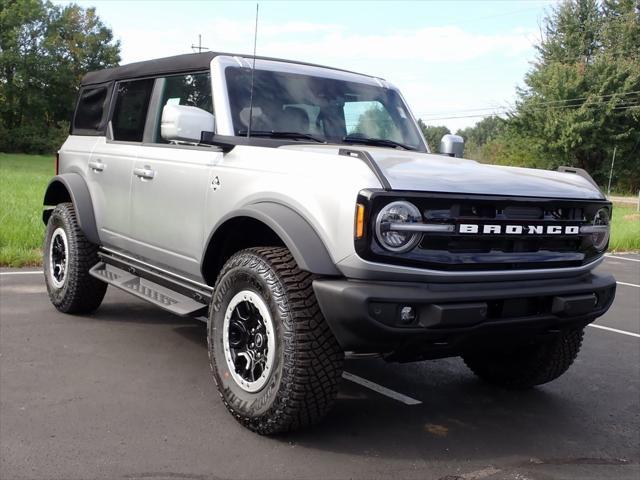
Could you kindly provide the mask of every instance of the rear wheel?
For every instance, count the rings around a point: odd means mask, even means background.
[[[514,347],[508,350],[478,350],[463,355],[464,362],[477,376],[490,383],[511,389],[525,389],[549,382],[557,378],[566,372],[576,358],[580,349],[584,333],[584,329],[568,329],[559,333],[552,339],[537,344]]]
[[[90,313],[99,307],[103,299],[108,285],[96,279],[89,274],[89,269],[99,261],[97,254],[98,246],[88,241],[79,227],[74,207],[70,202],[57,205],[48,220],[43,252],[45,281],[51,302],[60,311],[66,313]]]
[[[210,361],[214,379],[226,407],[235,418],[246,427],[261,434],[274,434],[288,431],[314,424],[326,414],[335,399],[342,372],[344,355],[321,313],[312,290],[312,274],[301,271],[288,250],[281,247],[263,247],[245,250],[236,254],[225,264],[216,284],[208,324],[208,344]]]

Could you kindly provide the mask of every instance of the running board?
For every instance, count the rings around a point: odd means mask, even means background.
[[[207,303],[205,297],[199,301],[176,291],[112,265],[100,261],[89,272],[92,276],[98,279],[123,290],[135,296],[180,316],[192,316],[207,315]]]

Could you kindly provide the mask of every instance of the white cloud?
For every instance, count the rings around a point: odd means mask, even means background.
[[[316,24],[305,22],[286,22],[282,24],[265,23],[258,26],[258,54],[314,61],[334,60],[349,61],[360,59],[383,61],[414,61],[452,63],[463,62],[488,55],[518,55],[531,49],[531,32],[515,29],[510,33],[480,34],[467,31],[457,26],[428,27],[414,30],[377,34],[350,33],[343,26],[332,24]],[[194,42],[198,31],[203,33],[203,44],[215,51],[227,51],[251,53],[253,45],[253,24],[222,18],[207,24],[161,30],[143,28],[119,32],[123,45],[123,60],[127,62],[162,56],[176,52],[185,52],[190,40]]]
[[[401,89],[415,114],[420,117],[428,112],[448,112],[481,106],[502,104],[513,97],[515,82],[520,81],[524,72],[521,66],[510,72],[513,80],[504,81],[505,74],[495,70],[496,58],[514,64],[532,56],[536,32],[515,27],[511,30],[492,33],[476,33],[457,26],[441,26],[381,33],[357,33],[335,24],[319,24],[304,22],[284,22],[280,24],[263,22],[258,27],[257,55],[277,57],[305,61],[358,71],[387,78]],[[160,30],[143,25],[134,30],[118,30],[122,43],[122,55],[124,63],[190,52],[189,46],[197,41],[198,33],[202,33],[202,44],[212,50],[250,54],[253,49],[253,23],[224,18],[219,18],[214,21],[185,26],[175,25],[168,29]],[[438,120],[453,129],[474,124],[479,118]],[[473,62],[474,67],[469,70],[468,65]]]

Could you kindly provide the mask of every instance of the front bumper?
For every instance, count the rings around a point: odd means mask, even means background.
[[[380,353],[397,360],[410,360],[454,356],[482,344],[524,340],[540,335],[549,335],[563,328],[584,326],[605,313],[612,304],[615,294],[616,282],[612,276],[589,273],[575,278],[500,282],[468,283],[422,283],[366,281],[342,279],[319,279],[314,281],[313,287],[321,309],[339,343],[345,351],[357,353]],[[401,307],[412,306],[416,320],[403,324],[400,314]]]

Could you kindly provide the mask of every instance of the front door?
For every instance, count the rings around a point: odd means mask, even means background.
[[[200,276],[200,262],[204,240],[205,207],[207,191],[212,182],[213,166],[222,159],[222,153],[211,149],[195,147],[191,149],[178,146],[144,146],[135,162],[132,189],[132,233],[135,252],[153,264],[167,266],[196,277]]]
[[[206,197],[214,177],[214,166],[222,160],[223,153],[211,147],[172,143],[162,137],[160,126],[163,107],[167,104],[178,104],[194,106],[213,113],[210,76],[208,72],[170,76],[157,80],[152,102],[156,115],[149,117],[145,143],[140,149],[133,168],[131,230],[134,243],[133,252],[155,265],[165,266],[196,278],[200,276],[200,263],[205,233],[204,229]]]

